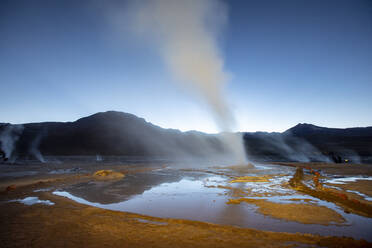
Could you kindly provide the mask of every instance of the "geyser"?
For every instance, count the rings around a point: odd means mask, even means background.
[[[224,97],[224,87],[229,77],[224,68],[224,62],[221,56],[217,43],[217,35],[227,20],[227,8],[221,1],[215,0],[152,0],[150,1],[135,1],[130,5],[128,13],[132,18],[133,29],[143,35],[149,35],[155,46],[160,52],[164,60],[170,71],[177,81],[181,82],[203,99],[208,106],[215,120],[219,130],[223,132],[221,138],[226,146],[234,155],[235,159],[234,163],[245,163],[246,157],[243,145],[243,140],[241,135],[234,133],[235,121],[231,110]]]

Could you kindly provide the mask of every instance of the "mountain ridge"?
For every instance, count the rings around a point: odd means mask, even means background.
[[[107,111],[80,118],[72,122],[43,122],[19,124],[0,124],[0,140],[3,153],[6,149],[7,156],[32,156],[37,157],[42,154],[47,155],[110,155],[143,156],[155,155],[174,156],[210,156],[214,154],[226,155],[226,149],[221,142],[219,134],[209,134],[193,130],[183,132],[177,129],[165,129],[132,114],[116,111]],[[240,132],[248,157],[258,159],[271,158],[275,160],[307,161],[326,160],[335,155],[344,157],[349,156],[372,156],[372,127],[334,128],[321,127],[306,123],[300,123],[282,132]],[[10,144],[5,138],[9,136],[13,142],[12,152],[3,144]]]
[[[46,124],[65,123],[65,124],[69,123],[82,122],[86,120],[90,120],[101,117],[106,118],[109,116],[111,117],[123,117],[137,119],[142,121],[153,126],[167,130],[174,130],[179,131],[184,133],[191,132],[201,133],[209,135],[209,134],[214,135],[214,134],[202,132],[203,131],[193,130],[182,131],[174,128],[165,128],[157,125],[143,118],[127,112],[108,110],[110,111],[99,112],[83,117],[77,119],[73,121],[44,121],[40,122],[20,123],[12,124],[14,123],[0,123],[0,126],[9,124],[14,125],[19,125],[42,124]],[[274,132],[262,131],[252,131],[254,132],[237,131],[240,133],[282,133],[293,132],[293,131],[297,132],[300,130],[320,129],[335,130],[333,131],[349,130],[366,129],[364,128],[372,129],[372,126],[368,126],[362,127],[361,126],[353,127],[339,128],[318,126],[310,123],[299,123],[294,126],[289,128],[282,132],[272,131]]]

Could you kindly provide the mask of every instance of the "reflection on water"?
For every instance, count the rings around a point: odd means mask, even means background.
[[[337,184],[344,184],[350,182],[356,182],[358,180],[372,180],[372,177],[355,176],[353,177],[346,177],[334,178],[323,181],[326,183]]]
[[[54,205],[54,203],[48,200],[39,200],[39,198],[37,197],[27,197],[23,199],[10,200],[12,201],[9,202],[19,202],[26,205],[42,204],[47,205]]]
[[[103,203],[96,197],[87,197],[92,194],[84,194],[84,190],[78,191],[73,187],[54,192],[55,195],[63,196],[80,203],[106,209],[129,212],[164,218],[173,218],[194,220],[274,231],[313,233],[323,235],[351,236],[355,238],[362,238],[371,241],[372,223],[370,219],[353,214],[347,214],[334,204],[311,197],[299,194],[296,191],[279,186],[288,179],[288,176],[275,176],[267,182],[254,183],[250,182],[229,184],[231,177],[223,175],[218,175],[211,173],[193,172],[165,169],[145,173],[125,178],[119,182],[99,187],[95,184],[94,189],[95,195],[105,198],[105,194],[124,194],[128,195],[117,202]],[[232,197],[229,193],[229,189],[217,186],[228,186],[236,188],[248,188],[253,192],[264,192],[269,193],[262,196],[246,196],[253,199],[263,199],[279,203],[290,203],[315,204],[328,207],[343,216],[346,221],[345,225],[333,225],[305,224],[277,219],[259,214],[255,205],[244,203],[236,204],[225,204]],[[90,188],[89,184],[77,186],[81,189]],[[131,186],[137,188],[140,183],[142,187],[140,191],[133,190]],[[296,202],[289,200],[294,198],[307,201]],[[154,181],[148,178],[159,178]],[[274,195],[274,191],[281,194]]]
[[[356,194],[364,198],[365,199],[363,200],[372,201],[372,197],[369,197],[369,196],[357,191],[353,190],[345,190],[348,192]]]

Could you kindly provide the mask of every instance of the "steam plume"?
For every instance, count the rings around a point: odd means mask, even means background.
[[[228,105],[223,96],[223,88],[229,77],[224,68],[224,63],[217,45],[217,38],[218,32],[227,20],[227,15],[226,6],[221,2],[217,0],[152,0],[148,1],[135,1],[130,8],[130,12],[133,18],[133,29],[143,34],[150,35],[151,40],[153,40],[163,57],[166,64],[175,78],[183,83],[189,88],[195,91],[196,94],[203,98],[208,105],[219,129],[224,132],[233,132],[235,121]],[[238,162],[245,162],[245,155],[241,136],[237,134],[226,133],[221,137],[227,145],[236,156]]]
[[[6,124],[0,133],[0,146],[1,150],[5,153],[5,157],[7,158],[11,158],[14,150],[15,148],[16,143],[20,137],[22,133],[24,128],[23,125],[16,125]]]
[[[42,139],[45,134],[45,131],[40,131],[33,140],[31,144],[29,149],[29,153],[32,155],[41,162],[44,163],[45,163],[45,160],[40,150],[39,149],[40,144]]]

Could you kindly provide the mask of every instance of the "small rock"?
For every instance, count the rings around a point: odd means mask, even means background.
[[[11,191],[16,189],[16,185],[8,185],[10,186],[6,187],[6,191]]]

